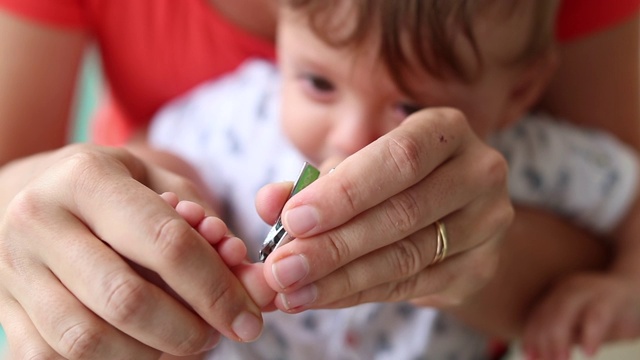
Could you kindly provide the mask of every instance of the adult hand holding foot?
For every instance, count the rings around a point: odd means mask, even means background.
[[[409,117],[398,127],[344,160],[330,174],[321,177],[288,201],[282,211],[283,225],[297,239],[275,250],[266,260],[265,277],[272,288],[281,293],[276,299],[276,306],[284,311],[295,312],[311,308],[335,308],[375,301],[419,300],[422,305],[441,306],[458,303],[485,283],[495,271],[500,239],[514,215],[506,190],[506,163],[500,155],[477,138],[460,112],[442,108],[420,111]],[[290,184],[272,184],[262,189],[257,198],[257,209],[265,221],[273,223],[290,189]],[[432,264],[438,255],[438,228],[434,225],[438,220],[446,225],[448,244],[447,257],[441,262]]]
[[[0,173],[0,215],[0,321],[6,331],[13,355],[19,358],[36,356],[92,359],[157,358],[160,351],[181,355],[194,354],[213,347],[221,334],[236,340],[251,341],[259,335],[262,325],[260,310],[210,244],[181,216],[156,194],[170,189],[183,198],[206,203],[191,181],[154,166],[126,150],[82,145],[75,145],[6,164]],[[175,160],[167,155],[165,163]],[[160,283],[151,280],[160,276]]]

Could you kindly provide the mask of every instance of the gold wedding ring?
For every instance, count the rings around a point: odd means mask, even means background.
[[[446,229],[445,224],[441,221],[436,221],[435,226],[437,235],[436,240],[436,249],[434,257],[431,264],[436,264],[444,260],[446,256],[448,248],[448,241]]]

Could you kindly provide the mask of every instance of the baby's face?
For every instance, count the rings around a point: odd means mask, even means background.
[[[478,81],[467,83],[452,77],[443,80],[420,69],[411,73],[407,84],[415,95],[411,97],[400,90],[378,57],[376,46],[365,46],[356,49],[332,47],[315,35],[303,17],[286,8],[279,19],[278,54],[283,83],[282,110],[283,129],[291,141],[308,159],[318,165],[331,156],[347,157],[396,127],[410,114],[422,108],[446,106],[457,108],[465,113],[475,131],[483,138],[505,122],[504,110],[512,85],[514,71],[487,62],[484,73]],[[469,57],[470,62],[474,61],[472,51],[462,52]],[[483,39],[478,38],[480,45],[484,44]]]

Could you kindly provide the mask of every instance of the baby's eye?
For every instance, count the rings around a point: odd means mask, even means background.
[[[398,114],[398,116],[402,118],[403,119],[416,112],[424,108],[424,107],[414,103],[402,102],[401,102],[396,105],[395,110]]]
[[[331,92],[335,90],[333,83],[325,78],[314,74],[305,74],[304,77],[312,89],[319,92],[326,93]]]

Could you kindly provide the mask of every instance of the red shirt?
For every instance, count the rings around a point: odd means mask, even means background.
[[[134,129],[144,127],[156,111],[164,104],[200,83],[231,71],[249,57],[275,58],[275,50],[271,42],[253,36],[227,21],[210,6],[206,0],[0,0],[0,6],[38,22],[60,27],[85,29],[94,35],[101,50],[103,67],[111,94],[96,121],[94,131],[97,142],[113,144],[122,143]],[[558,18],[557,33],[560,41],[569,41],[619,22],[635,14],[640,6],[640,0],[563,0]]]
[[[112,144],[122,143],[135,128],[144,127],[156,111],[167,102],[204,81],[232,71],[248,57],[275,58],[275,51],[272,42],[254,36],[228,22],[204,0],[0,0],[0,6],[39,22],[60,27],[85,29],[94,36],[100,48],[103,69],[109,86],[109,95],[101,106],[94,127],[96,142]]]
[[[573,40],[619,23],[629,18],[637,13],[640,8],[640,0],[561,0],[561,3],[556,25],[556,35],[559,41],[564,42]]]

